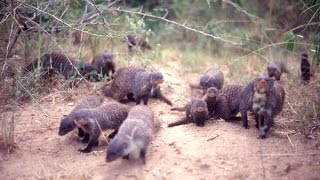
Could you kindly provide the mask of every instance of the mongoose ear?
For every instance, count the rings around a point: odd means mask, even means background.
[[[82,127],[80,126],[84,126],[88,124],[88,120],[86,119],[78,119],[80,120],[75,120],[76,125]]]

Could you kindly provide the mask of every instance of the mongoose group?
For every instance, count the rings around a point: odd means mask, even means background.
[[[80,152],[85,153],[91,152],[93,147],[99,145],[98,141],[100,136],[105,130],[110,129],[114,130],[108,137],[110,141],[106,149],[106,161],[111,162],[121,157],[124,159],[140,159],[141,163],[146,163],[145,159],[148,146],[159,129],[158,117],[154,117],[153,110],[148,106],[149,98],[153,97],[163,101],[172,107],[172,102],[162,94],[160,87],[164,80],[162,73],[155,70],[149,71],[141,67],[129,67],[116,69],[114,58],[112,54],[104,52],[98,55],[93,59],[91,64],[85,63],[81,68],[77,68],[78,62],[62,54],[58,53],[45,54],[40,60],[34,61],[25,68],[27,71],[31,71],[37,67],[41,67],[43,72],[47,70],[52,70],[62,74],[66,79],[76,74],[77,71],[84,76],[94,70],[99,74],[112,78],[102,90],[100,96],[89,96],[85,98],[66,116],[61,121],[58,134],[62,136],[77,128],[82,142],[87,144],[84,149],[79,149]],[[193,123],[200,127],[204,126],[208,120],[223,119],[227,121],[236,120],[242,120],[242,124],[244,128],[249,128],[248,117],[248,111],[252,114],[259,132],[259,138],[266,138],[268,130],[274,125],[274,119],[283,109],[285,98],[285,90],[279,81],[282,73],[288,72],[282,60],[275,60],[266,67],[267,76],[259,76],[244,85],[230,84],[225,86],[223,72],[217,68],[210,68],[199,78],[199,82],[195,84],[190,84],[191,89],[203,89],[203,97],[194,97],[182,107],[174,107],[170,110],[185,111],[185,116],[179,120],[168,124],[168,128],[184,124]],[[310,67],[307,54],[302,54],[301,65],[301,75],[303,83],[308,83],[310,79]],[[133,46],[143,46],[143,41],[131,36],[127,36],[129,51],[132,51]],[[134,101],[136,105],[132,107],[126,104],[130,101]]]

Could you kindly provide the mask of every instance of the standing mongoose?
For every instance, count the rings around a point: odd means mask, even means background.
[[[283,62],[284,61],[277,59],[279,60],[274,60],[272,63],[268,64],[267,69],[269,78],[270,77],[275,77],[275,79],[279,81],[282,74],[282,73],[287,72],[288,72]]]
[[[140,103],[142,99],[146,106],[152,91],[153,93],[157,87],[163,82],[163,77],[161,73],[157,71],[149,72],[146,71],[142,68],[136,67],[129,67],[127,68],[123,68],[118,70],[115,74],[114,78],[102,91],[105,96],[113,98],[117,100],[122,100],[122,99],[131,95],[131,99],[134,98],[137,104],[141,104]]]
[[[107,162],[110,162],[122,157],[125,159],[141,159],[145,165],[145,157],[147,148],[152,139],[154,134],[159,128],[159,124],[155,122],[153,113],[151,109],[147,106],[143,105],[137,105],[132,108],[129,112],[127,119],[122,123],[116,136],[112,139],[107,148],[106,159]]]
[[[105,53],[101,53],[95,56],[91,63],[94,67],[95,66],[97,70],[98,68],[98,72],[104,76],[109,76],[109,75],[110,70],[112,74],[110,74],[110,76],[115,73],[115,63],[113,55],[110,53],[103,52]]]
[[[274,84],[275,90],[275,104],[271,105],[267,103],[267,101],[269,94],[267,93],[267,89],[269,89],[268,85],[269,84],[262,80],[256,85],[255,89],[255,93],[253,99],[253,105],[252,107],[256,122],[256,127],[259,128],[260,133],[259,137],[261,138],[265,138],[267,132],[273,124],[274,117],[280,113],[283,108],[285,97],[285,93],[284,89],[280,84],[276,83]]]
[[[308,54],[304,53],[301,56],[301,65],[300,67],[301,71],[301,75],[302,83],[304,84],[308,84],[310,80],[311,75],[310,70],[310,64],[308,60]]]
[[[243,126],[248,129],[247,111],[251,111],[254,115],[260,131],[260,136],[258,137],[265,138],[266,134],[273,122],[274,117],[281,112],[284,103],[285,93],[283,87],[279,84],[274,82],[272,78],[264,76],[260,76],[249,82],[247,86],[245,86],[241,94],[240,103],[240,107],[241,117],[243,122]]]
[[[150,45],[149,45],[147,41],[144,40],[137,37],[138,36],[129,35],[127,36],[128,48],[131,53],[137,45],[138,46],[142,49],[140,50],[144,50],[146,49],[150,50],[152,49]]]
[[[233,118],[236,118],[236,116],[239,112],[240,97],[242,92],[243,86],[241,85],[228,85],[219,90],[213,87],[209,88],[203,99],[207,102],[208,106],[209,113],[211,113],[211,117],[216,118],[214,119],[221,118],[225,120],[229,120]]]
[[[169,124],[168,127],[171,127],[189,123],[194,123],[198,126],[203,127],[205,124],[205,122],[208,118],[208,113],[209,115],[207,104],[204,100],[200,99],[192,99],[191,101],[187,103],[184,107],[178,108],[173,108],[170,110],[185,111],[186,113],[186,117],[180,120]]]
[[[85,97],[70,113],[70,114],[66,116],[61,120],[58,134],[61,136],[63,136],[76,128],[76,125],[74,121],[75,114],[78,110],[82,109],[86,109],[95,108],[101,106],[104,100],[102,96],[87,96],[89,97]],[[77,129],[79,129],[79,133],[78,136],[80,137],[84,137],[85,135],[84,131],[80,128]],[[83,139],[83,142],[88,141],[85,139]]]
[[[203,94],[205,94],[207,89],[211,87],[214,87],[218,89],[219,91],[222,87],[224,82],[224,77],[223,73],[219,70],[214,68],[210,68],[205,74],[201,76],[199,84],[193,85],[195,84],[190,84],[190,87],[193,88],[199,89],[203,89]]]
[[[89,153],[94,145],[98,143],[99,137],[103,130],[112,129],[116,131],[112,133],[114,135],[117,131],[124,119],[126,119],[129,111],[127,106],[116,102],[110,102],[110,103],[102,105],[96,108],[90,109],[80,109],[73,113],[73,117],[71,117],[74,121],[77,126],[83,129],[85,133],[89,135],[89,140],[87,145],[85,149],[79,149],[79,151],[85,153]]]

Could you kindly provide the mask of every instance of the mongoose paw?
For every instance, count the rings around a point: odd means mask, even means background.
[[[89,150],[85,148],[86,149],[78,149],[79,152],[84,153],[90,153],[92,151],[90,150]]]
[[[245,129],[249,129],[251,128],[247,125],[248,126],[244,126]]]
[[[122,160],[123,159],[129,160],[129,153],[128,155],[122,156]]]

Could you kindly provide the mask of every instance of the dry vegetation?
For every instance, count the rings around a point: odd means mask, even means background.
[[[105,25],[91,25],[90,28],[76,26],[67,32],[52,34],[38,32],[21,34],[17,40],[10,57],[5,57],[2,51],[8,44],[1,44],[0,113],[0,172],[4,178],[14,179],[26,177],[28,179],[103,179],[107,178],[166,179],[190,177],[208,179],[209,176],[226,179],[286,178],[300,179],[305,172],[312,171],[307,178],[319,177],[319,170],[312,158],[318,160],[320,155],[316,153],[320,147],[320,68],[313,65],[313,77],[308,85],[302,86],[300,79],[300,53],[312,49],[316,49],[311,42],[311,35],[294,41],[295,45],[293,49],[283,46],[288,44],[287,39],[282,37],[279,29],[261,34],[262,30],[271,24],[259,18],[251,17],[245,20],[253,23],[237,30],[237,24],[217,26],[213,21],[206,25],[212,35],[216,32],[222,37],[238,42],[242,41],[242,46],[215,40],[198,32],[188,30],[182,22],[178,26],[168,23],[157,32],[146,30],[141,31],[154,48],[150,51],[139,51],[133,54],[128,51],[124,37],[128,34],[146,29],[143,19],[139,16],[130,15],[110,26],[117,32],[109,34]],[[175,130],[167,129],[166,125],[180,115],[170,112],[167,106],[155,101],[150,103],[162,125],[162,129],[152,145],[148,159],[151,163],[141,169],[134,164],[118,164],[107,166],[103,160],[106,143],[105,140],[97,151],[87,156],[82,154],[75,153],[77,148],[82,145],[72,134],[64,139],[57,136],[57,129],[61,117],[69,112],[80,99],[87,95],[100,93],[100,88],[108,81],[93,83],[82,81],[71,90],[58,74],[52,78],[50,83],[40,78],[39,72],[29,75],[23,74],[23,69],[27,63],[47,52],[62,52],[71,57],[90,62],[97,53],[104,51],[112,52],[115,56],[117,68],[133,65],[137,65],[162,71],[165,77],[164,92],[179,106],[196,94],[188,89],[188,83],[197,81],[200,74],[210,67],[216,67],[222,70],[225,76],[225,84],[245,84],[253,78],[266,73],[266,64],[276,58],[283,58],[290,72],[282,76],[280,83],[284,85],[286,93],[285,105],[273,128],[270,139],[266,140],[264,161],[260,159],[261,141],[255,141],[256,130],[252,128],[249,132],[242,128],[240,123],[225,124],[225,121],[210,122],[209,127],[205,127],[206,134],[192,126],[182,127]],[[41,166],[38,170],[19,166],[19,158]],[[10,22],[4,21],[0,30],[6,34],[10,33]],[[80,33],[81,43],[74,44],[75,33],[78,28],[85,32]],[[247,152],[256,155],[251,159],[240,152],[252,147],[253,151]],[[281,170],[277,169],[277,160],[271,159],[272,155],[283,159],[284,164],[279,165]],[[121,19],[121,12],[114,10],[109,17]],[[263,170],[263,174],[251,174],[251,170]],[[177,11],[175,16],[184,17],[184,11]],[[218,153],[211,155],[210,147],[215,147]],[[223,146],[234,149],[228,155]],[[235,7],[230,5],[222,10],[229,11]],[[197,22],[197,17],[192,17],[189,24]],[[257,161],[262,164],[262,169],[254,166]],[[91,33],[104,34],[104,36],[96,36]],[[252,15],[245,11],[244,17]],[[279,149],[273,149],[275,144],[279,145]],[[135,167],[126,172],[130,165]],[[16,171],[16,175],[6,176]],[[65,157],[69,162],[64,165]],[[125,27],[118,24],[130,24]],[[95,163],[86,163],[94,159]],[[284,42],[276,41],[284,38]],[[245,167],[239,168],[243,162]],[[198,148],[204,148],[200,153]],[[243,33],[248,38],[243,38]],[[185,166],[178,166],[185,163]]]

